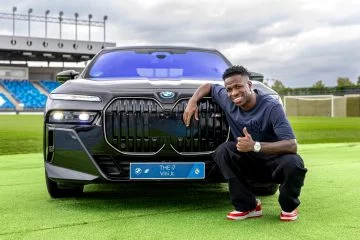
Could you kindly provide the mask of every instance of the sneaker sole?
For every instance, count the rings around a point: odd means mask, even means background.
[[[293,221],[297,220],[297,216],[293,216],[295,217],[280,217],[280,220],[283,221],[287,222],[292,221]]]
[[[227,219],[230,220],[241,220],[249,218],[254,218],[261,217],[262,215],[262,211],[255,211],[251,212],[248,214],[244,216],[234,217],[236,216],[229,216],[228,214]]]

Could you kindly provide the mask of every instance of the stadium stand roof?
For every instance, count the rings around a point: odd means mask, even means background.
[[[92,58],[100,50],[105,47],[115,47],[117,44],[110,42],[103,42],[71,40],[64,39],[42,38],[18,36],[12,36],[0,35],[0,60],[19,61],[45,61],[50,62],[54,61],[63,62],[77,62],[86,61]]]

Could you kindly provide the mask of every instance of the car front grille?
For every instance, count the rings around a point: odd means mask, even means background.
[[[203,99],[199,104],[199,121],[194,121],[189,128],[185,127],[182,118],[188,100],[184,99],[177,101],[172,107],[166,106],[166,108],[154,99],[136,98],[118,98],[113,100],[105,110],[104,119],[104,129],[107,142],[114,148],[123,153],[140,153],[154,155],[162,149],[169,147],[180,154],[190,154],[208,152],[213,151],[218,145],[227,140],[229,131],[225,116],[220,107],[209,98]]]

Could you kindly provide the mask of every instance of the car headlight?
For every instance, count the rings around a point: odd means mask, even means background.
[[[101,102],[101,101],[100,97],[96,96],[81,95],[69,94],[51,94],[49,95],[50,99],[55,100],[61,100],[78,101],[84,101],[97,102]]]
[[[92,122],[96,116],[98,112],[78,111],[52,111],[49,116],[48,121],[49,119],[49,123],[75,123],[79,124],[83,123],[84,124],[88,124]]]

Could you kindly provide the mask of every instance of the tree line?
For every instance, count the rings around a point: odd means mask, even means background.
[[[281,95],[319,95],[328,94],[335,95],[356,94],[360,94],[360,76],[359,76],[356,83],[352,82],[349,78],[345,77],[338,77],[337,81],[337,85],[332,87],[326,86],[322,80],[316,81],[311,87],[297,88],[290,88],[285,86],[280,80],[276,79],[273,80],[273,85],[270,87]],[[267,84],[268,80],[263,83]]]

